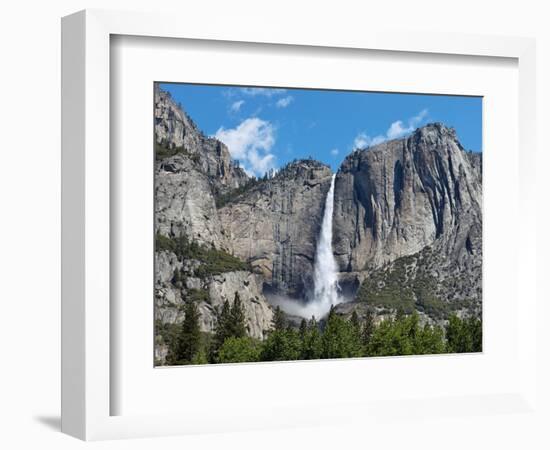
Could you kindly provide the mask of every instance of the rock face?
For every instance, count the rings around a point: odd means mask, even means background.
[[[266,292],[304,299],[312,285],[312,276],[316,245],[322,219],[324,201],[330,186],[331,178],[331,171],[329,167],[314,160],[299,160],[288,165],[272,178],[261,182],[219,210],[222,227],[235,255],[249,262],[263,276]]]
[[[155,89],[155,136],[156,142],[155,205],[155,223],[157,232],[167,236],[177,236],[184,234],[200,243],[211,244],[219,248],[228,248],[227,243],[222,234],[215,204],[215,196],[239,187],[247,183],[248,177],[241,168],[236,167],[226,146],[218,140],[204,136],[183,109],[173,101],[169,93],[162,91],[156,84]],[[159,158],[159,150],[166,150],[167,154]]]
[[[386,142],[368,149],[355,151],[345,159],[336,177],[334,212],[334,251],[341,271],[371,273],[400,258],[420,253],[425,248],[431,248],[430,267],[437,281],[447,277],[450,271],[469,275],[468,297],[481,297],[482,168],[480,155],[464,151],[453,130],[441,124],[430,124],[417,130],[408,138]],[[452,297],[450,289],[444,297]]]
[[[156,163],[155,192],[155,224],[157,232],[163,235],[171,237],[177,237],[183,234],[201,244],[212,244],[217,248],[226,249],[230,246],[223,235],[211,187],[210,179],[202,171],[198,170],[195,164],[188,156],[178,154]]]
[[[155,134],[156,142],[173,149],[180,149],[192,158],[197,169],[210,179],[215,192],[225,192],[245,184],[248,178],[244,170],[235,165],[227,148],[224,144],[216,139],[205,136],[185,112],[182,107],[174,102],[169,93],[162,91],[157,84],[155,90]]]
[[[174,253],[167,251],[157,252],[156,265],[156,272],[157,276],[155,286],[156,297],[155,310],[155,318],[163,323],[178,323],[184,319],[183,310],[183,304],[198,292],[202,292],[204,300],[198,300],[198,307],[200,314],[200,330],[206,332],[214,332],[218,313],[226,299],[231,305],[235,297],[235,292],[239,292],[243,305],[248,333],[252,338],[263,339],[266,331],[272,326],[273,311],[263,295],[260,276],[246,271],[228,272],[203,278],[192,277],[193,269],[197,266],[197,262],[180,262]],[[175,272],[183,269],[184,273],[190,274],[181,285],[173,282]]]
[[[243,302],[248,332],[249,335],[255,338],[263,339],[267,330],[271,329],[273,316],[273,310],[266,301],[262,291],[262,276],[243,271],[237,272],[228,272],[211,278],[208,285],[209,296],[211,301],[211,305],[215,308],[220,308],[226,299],[232,304],[236,292],[238,292]]]

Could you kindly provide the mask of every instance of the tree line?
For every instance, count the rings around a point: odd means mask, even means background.
[[[236,291],[233,303],[225,301],[218,312],[217,323],[214,333],[201,333],[199,323],[200,315],[196,302],[190,301],[185,304],[183,323],[174,326],[171,333],[164,334],[168,348],[166,360],[167,365],[303,360],[362,357],[481,352],[482,348],[482,321],[474,317],[461,319],[455,315],[450,317],[445,327],[420,324],[420,316],[415,312],[409,315],[399,312],[395,316],[376,323],[374,315],[370,310],[361,319],[355,311],[348,319],[331,310],[324,322],[320,323],[313,317],[309,320],[303,319],[298,329],[287,323],[284,313],[277,307],[274,314],[272,327],[263,341],[248,336],[243,302]]]

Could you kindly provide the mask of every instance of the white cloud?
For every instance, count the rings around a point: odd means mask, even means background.
[[[428,114],[428,110],[424,109],[414,116],[409,119],[406,126],[402,120],[393,121],[387,130],[385,135],[379,135],[372,137],[364,132],[359,133],[354,140],[353,149],[370,147],[381,143],[387,140],[396,139],[412,132],[425,120]]]
[[[222,127],[216,132],[215,137],[219,140],[226,144],[233,158],[238,159],[246,172],[250,175],[259,176],[263,175],[266,171],[275,167],[275,155],[270,151],[275,143],[275,129],[271,123],[256,117],[252,117],[243,121],[236,127],[232,129],[226,129]]]
[[[413,117],[409,119],[407,127],[405,126],[401,120],[396,121],[392,123],[387,131],[387,139],[394,139],[398,138],[415,130],[417,127],[424,119],[427,115],[428,111],[425,109],[420,112],[420,113]]]
[[[274,168],[275,164],[275,155],[271,153],[265,153],[262,155],[258,149],[252,148],[248,154],[248,158],[249,166],[244,168],[246,169],[249,175],[260,176],[266,173],[270,169]]]
[[[364,148],[368,146],[369,146],[370,141],[370,137],[363,132],[362,132],[357,135],[355,139],[354,138],[353,148]]]
[[[279,108],[285,108],[290,105],[293,101],[295,99],[291,96],[288,96],[281,98],[276,102],[276,106]]]
[[[401,136],[407,133],[407,129],[409,129],[403,126],[403,122],[400,120],[393,122],[387,131],[387,136],[389,139],[393,139]]]
[[[286,89],[272,88],[257,88],[252,87],[248,88],[241,88],[240,91],[244,94],[250,96],[260,96],[271,97],[284,94],[288,91]]]
[[[233,112],[239,112],[240,110],[240,109],[245,102],[244,100],[240,100],[233,102],[230,107],[230,111]]]
[[[339,149],[335,148],[334,148],[330,151],[331,155],[336,156],[339,154]]]
[[[371,144],[369,145],[377,145],[385,141],[387,139],[383,136],[379,135],[371,139]]]
[[[371,146],[376,145],[385,141],[387,137],[380,135],[372,137],[361,131],[356,137],[353,144],[353,148],[365,148]]]

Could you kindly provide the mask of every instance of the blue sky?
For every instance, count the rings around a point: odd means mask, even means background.
[[[216,137],[227,145],[234,159],[238,159],[249,174],[260,176],[267,170],[280,167],[292,159],[312,157],[329,164],[335,172],[345,156],[355,148],[375,144],[384,140],[405,136],[426,123],[438,121],[455,128],[462,144],[467,150],[481,151],[482,133],[482,99],[478,97],[400,94],[321,90],[234,87],[175,83],[164,83],[160,86],[172,95],[205,134]]]

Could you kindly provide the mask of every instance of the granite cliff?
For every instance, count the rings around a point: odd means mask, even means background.
[[[291,163],[276,174],[273,178],[262,181],[220,209],[220,219],[227,238],[235,255],[251,263],[257,272],[262,273],[266,291],[273,294],[302,299],[307,295],[312,286],[312,276],[317,237],[319,232],[325,198],[330,185],[331,171],[328,166],[313,160],[299,160]]]
[[[354,271],[378,267],[386,262],[415,253],[437,241],[443,241],[446,255],[459,260],[460,254],[471,246],[465,243],[476,241],[480,234],[482,198],[481,181],[481,159],[479,154],[472,154],[463,150],[454,131],[441,124],[430,124],[415,131],[410,137],[386,142],[372,148],[355,151],[344,160],[337,174],[335,192],[334,228],[339,231],[335,235],[334,250],[341,268],[346,271]]]
[[[342,286],[349,292],[355,293],[365,279],[360,300],[371,302],[390,296],[407,298],[407,305],[424,311],[420,284],[441,309],[452,308],[480,311],[481,293],[482,173],[481,155],[465,151],[458,140],[454,130],[438,123],[425,125],[406,138],[386,142],[374,147],[353,152],[343,161],[336,178],[334,223],[335,235],[333,247],[342,275]]]

